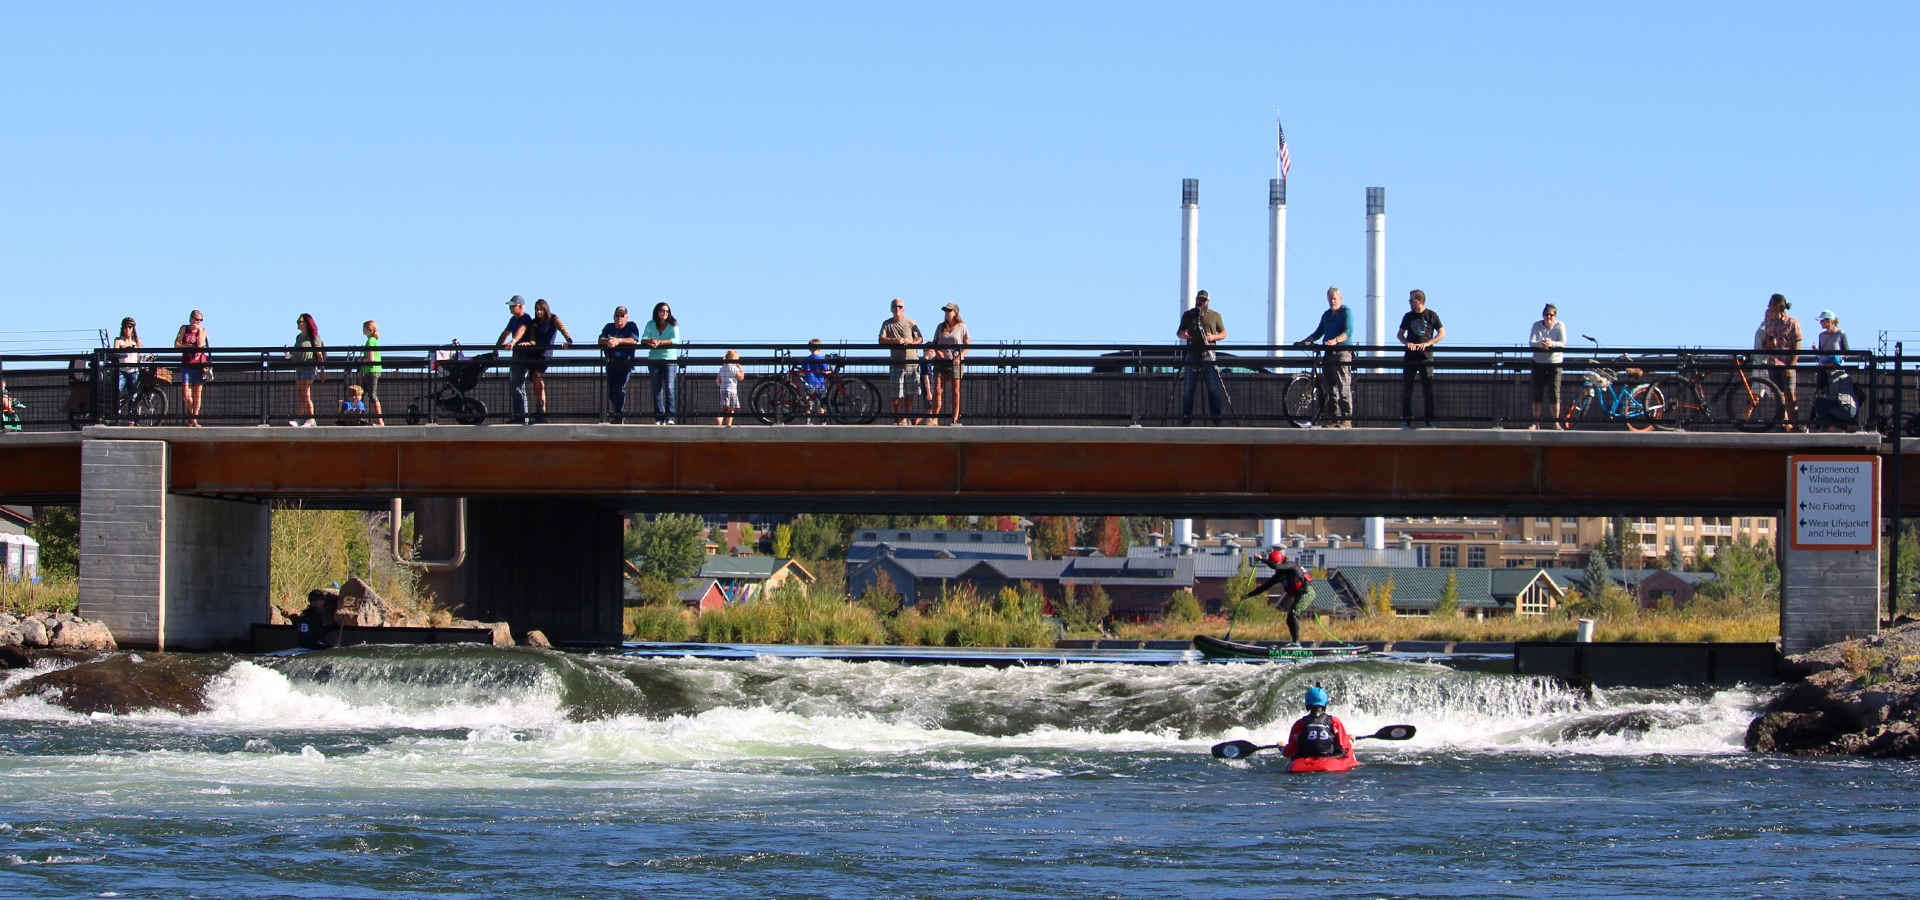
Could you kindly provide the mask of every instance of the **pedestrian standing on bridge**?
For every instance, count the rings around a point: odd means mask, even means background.
[[[298,333],[289,357],[295,365],[297,412],[299,418],[289,425],[315,426],[312,386],[316,380],[325,380],[322,365],[326,358],[321,348],[325,346],[317,334],[317,324],[310,314],[302,313],[297,320]]]
[[[914,397],[922,392],[919,361],[920,353],[919,346],[925,343],[923,335],[915,321],[904,314],[903,299],[895,298],[891,301],[891,317],[882,321],[879,332],[878,343],[889,346],[893,361],[891,365],[893,401],[892,407],[896,417],[895,425],[921,424],[920,420],[913,420]],[[928,385],[928,402],[932,403],[932,385]]]
[[[1351,375],[1352,352],[1338,347],[1350,342],[1352,334],[1352,310],[1344,306],[1339,287],[1329,287],[1327,291],[1328,310],[1323,313],[1314,332],[1301,341],[1301,345],[1317,344],[1324,349],[1319,377],[1323,392],[1331,407],[1329,411],[1329,427],[1352,428],[1353,406]]]
[[[1788,313],[1792,305],[1780,294],[1776,293],[1770,297],[1765,320],[1762,327],[1762,349],[1777,352],[1769,358],[1770,373],[1774,382],[1785,394],[1785,430],[1790,432],[1798,430],[1795,420],[1797,405],[1797,392],[1796,387],[1798,354],[1790,351],[1796,351],[1802,346],[1803,334],[1800,322]]]
[[[515,349],[532,324],[532,317],[526,314],[523,297],[514,294],[506,303],[510,311],[510,320],[495,342],[510,359],[508,388],[510,411],[513,420],[525,425],[528,406],[526,386],[529,370],[519,359]]]
[[[137,325],[133,317],[124,317],[120,325],[120,333],[111,343],[113,349],[132,351],[116,354],[118,366],[114,382],[116,407],[124,407],[130,403],[138,386],[141,344],[137,331]]]
[[[964,363],[970,344],[970,334],[961,317],[958,305],[950,302],[942,307],[944,319],[937,328],[933,341],[937,349],[933,350],[936,379],[928,424],[938,424],[938,416],[944,408],[949,416],[949,425],[957,426],[961,424],[961,383],[964,372]]]
[[[368,320],[363,323],[364,348],[363,353],[363,364],[360,369],[360,386],[364,394],[364,401],[372,413],[374,426],[383,426],[382,409],[377,391],[380,379],[384,371],[380,349],[380,339],[377,321]]]
[[[1427,308],[1424,290],[1412,290],[1409,296],[1410,312],[1404,315],[1396,336],[1406,349],[1403,365],[1402,400],[1402,428],[1412,428],[1412,399],[1414,382],[1417,377],[1422,383],[1425,406],[1425,425],[1429,428],[1436,427],[1435,396],[1433,382],[1433,354],[1431,348],[1444,338],[1445,330],[1437,313]]]
[[[606,357],[607,394],[612,412],[610,420],[613,424],[623,424],[628,385],[632,371],[635,349],[640,344],[640,325],[629,320],[629,312],[626,306],[617,306],[613,313],[613,320],[604,326],[598,342]]]
[[[535,302],[533,322],[528,328],[521,344],[516,346],[516,356],[524,351],[528,364],[529,377],[536,421],[544,424],[547,420],[547,408],[544,376],[557,344],[569,349],[574,345],[570,333],[558,317],[552,313],[550,305],[544,298]]]
[[[648,349],[653,411],[656,424],[674,424],[676,411],[675,361],[679,358],[680,329],[668,303],[660,302],[653,308],[653,312],[642,333],[641,345]]]
[[[1815,348],[1819,357],[1817,361],[1821,366],[1819,390],[1824,393],[1828,390],[1830,377],[1836,367],[1844,367],[1845,361],[1839,354],[1850,351],[1848,337],[1841,328],[1838,316],[1830,310],[1821,310],[1818,321],[1823,329],[1815,334]]]
[[[1557,319],[1557,307],[1553,304],[1546,304],[1542,312],[1542,319],[1532,326],[1529,343],[1535,350],[1532,368],[1532,409],[1535,423],[1529,426],[1529,430],[1538,430],[1540,422],[1548,422],[1552,428],[1560,428],[1559,419],[1563,355],[1560,350],[1566,346],[1567,333],[1565,324]],[[1543,400],[1547,414],[1543,419]]]
[[[1227,336],[1221,315],[1210,308],[1210,299],[1206,290],[1200,290],[1195,294],[1195,305],[1182,314],[1176,337],[1185,343],[1184,360],[1184,397],[1182,407],[1182,426],[1190,426],[1196,391],[1200,381],[1204,378],[1208,394],[1209,407],[1216,427],[1221,426],[1225,395],[1213,345]]]
[[[186,424],[190,427],[199,427],[198,416],[201,410],[207,368],[210,364],[210,354],[206,351],[210,346],[207,329],[203,326],[203,314],[198,309],[190,312],[189,322],[177,331],[174,346],[187,350],[183,355],[181,372],[184,404],[188,418]]]

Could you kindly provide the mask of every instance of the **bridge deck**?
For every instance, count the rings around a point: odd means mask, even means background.
[[[1763,514],[1784,504],[1786,457],[1796,453],[1878,453],[1883,448],[1875,434],[1760,434],[1576,431],[992,426],[986,427],[537,425],[513,426],[130,428],[94,426],[79,433],[12,435],[0,440],[0,499],[16,502],[70,502],[79,495],[80,440],[165,440],[171,445],[170,485],[175,493],[307,500],[322,504],[361,505],[397,496],[550,496],[579,498],[629,509],[989,513],[1036,512],[1273,515],[1310,510],[1323,514],[1606,513],[1665,514]],[[1919,468],[1906,487],[1907,504],[1920,506]]]

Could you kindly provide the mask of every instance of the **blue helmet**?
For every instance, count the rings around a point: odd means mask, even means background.
[[[1330,694],[1323,688],[1317,685],[1307,690],[1305,697],[1305,705],[1311,707],[1326,707],[1330,705]]]

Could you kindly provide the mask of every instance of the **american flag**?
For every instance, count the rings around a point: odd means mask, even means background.
[[[1282,125],[1276,120],[1276,125],[1278,133],[1277,144],[1277,152],[1281,179],[1286,180],[1290,167],[1290,156]]]

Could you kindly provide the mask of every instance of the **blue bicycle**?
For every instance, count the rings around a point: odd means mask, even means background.
[[[1618,371],[1602,366],[1594,358],[1593,365],[1584,373],[1582,388],[1561,416],[1561,427],[1570,430],[1584,423],[1590,425],[1608,422],[1623,422],[1631,431],[1651,431],[1666,413],[1667,400],[1656,387],[1644,381],[1645,374],[1642,369],[1629,367]],[[1632,362],[1624,354],[1621,362]]]

